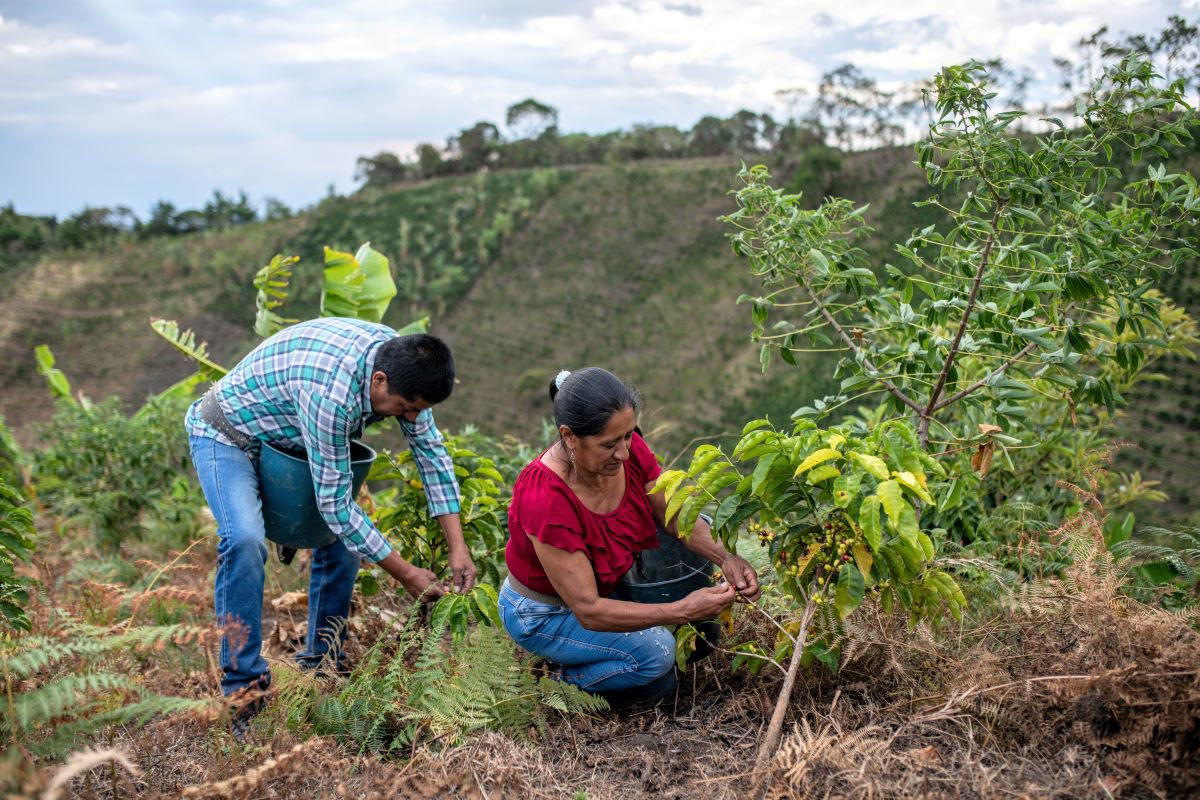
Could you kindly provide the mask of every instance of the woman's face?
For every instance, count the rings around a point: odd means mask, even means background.
[[[564,427],[562,433],[567,446],[573,454],[575,468],[584,473],[610,476],[618,473],[630,454],[630,444],[636,421],[633,408],[625,408],[613,414],[603,430],[595,435],[583,437],[576,436]]]

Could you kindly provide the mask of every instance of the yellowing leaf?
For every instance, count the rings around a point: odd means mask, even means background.
[[[809,545],[808,551],[796,561],[796,565],[797,571],[795,577],[798,583],[801,580],[810,562],[821,549],[821,544],[814,542]]]
[[[879,499],[886,513],[893,528],[898,526],[902,511],[907,505],[903,498],[902,491],[899,483],[895,480],[887,480],[876,486],[876,495]]]
[[[798,476],[810,469],[833,459],[843,458],[840,452],[831,448],[823,448],[812,453],[807,457],[804,460],[796,470],[793,476]]]
[[[873,557],[871,553],[863,543],[856,543],[852,549],[854,560],[868,587],[874,583],[871,577],[871,571],[873,563]]]
[[[893,475],[900,484],[914,493],[922,500],[930,505],[934,505],[934,500],[924,486],[912,472],[907,471],[893,472]]]
[[[831,448],[837,448],[846,441],[844,436],[838,433],[829,433],[826,439],[826,444]]]
[[[889,471],[884,461],[877,457],[855,452],[851,452],[847,456],[859,465],[870,474],[880,480],[887,480],[889,477]]]
[[[833,464],[827,464],[816,468],[811,471],[808,476],[808,482],[814,485],[831,478],[840,476],[840,471]]]

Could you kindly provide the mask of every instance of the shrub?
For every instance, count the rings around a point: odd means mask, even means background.
[[[98,404],[61,400],[52,419],[36,429],[43,446],[33,454],[33,480],[47,509],[70,525],[90,528],[99,547],[114,550],[131,537],[142,537],[156,528],[169,546],[181,545],[192,531],[194,515],[203,502],[196,482],[188,476],[189,458],[186,437],[181,433],[187,398],[155,397],[131,418],[126,416],[118,399],[112,398]]]

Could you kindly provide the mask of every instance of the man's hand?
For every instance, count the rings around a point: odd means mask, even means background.
[[[450,552],[448,560],[452,575],[452,585],[454,593],[465,593],[470,592],[474,585],[477,571],[469,552],[465,547],[460,550],[456,549]]]
[[[430,602],[439,598],[445,593],[442,586],[433,572],[427,569],[419,568],[405,560],[397,551],[393,550],[390,554],[378,563],[381,568],[405,587],[409,594],[423,602]]]
[[[444,588],[432,571],[414,566],[400,581],[410,595],[422,602],[433,602],[445,594]]]
[[[723,560],[721,564],[721,570],[724,577],[737,591],[739,595],[750,601],[757,600],[761,592],[756,571],[746,560],[739,556],[730,553]]]

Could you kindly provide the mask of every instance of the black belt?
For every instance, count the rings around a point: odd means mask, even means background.
[[[222,434],[233,444],[245,452],[252,452],[256,449],[258,444],[256,439],[236,429],[229,421],[220,407],[214,389],[209,389],[201,399],[199,410],[201,419],[211,425]]]

